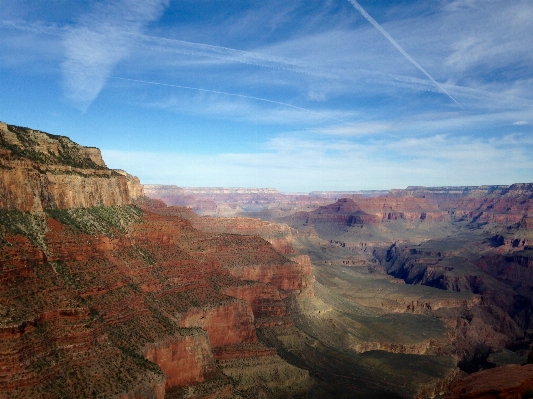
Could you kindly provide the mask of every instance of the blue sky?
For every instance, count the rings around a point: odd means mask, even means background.
[[[351,0],[323,1],[160,0],[70,1],[2,0],[0,10],[0,120],[66,136],[82,144],[101,148],[107,165],[139,176],[142,182],[191,186],[274,187],[286,192],[403,188],[409,186],[504,184],[533,181],[533,4],[529,1],[458,0],[404,1]]]

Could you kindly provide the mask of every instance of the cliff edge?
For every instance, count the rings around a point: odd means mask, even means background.
[[[65,137],[0,122],[0,209],[40,212],[46,209],[62,209],[131,204],[131,199],[143,194],[141,185],[137,178],[109,169],[104,162],[98,148],[82,146]]]

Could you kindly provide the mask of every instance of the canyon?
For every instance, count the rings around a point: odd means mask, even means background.
[[[470,372],[473,379],[479,371],[514,362],[519,369],[531,351],[533,296],[531,260],[533,256],[531,221],[532,185],[526,183],[507,186],[453,187],[413,187],[387,192],[351,193],[327,192],[293,195],[277,194],[269,201],[255,193],[225,195],[223,199],[205,191],[194,194],[199,201],[213,201],[214,207],[196,210],[202,217],[192,212],[194,206],[180,212],[199,228],[262,236],[283,253],[296,252],[310,256],[314,278],[312,299],[300,297],[289,306],[297,327],[315,338],[313,346],[326,345],[330,351],[333,346],[341,353],[364,354],[369,357],[379,352],[400,358],[406,355],[444,355],[454,359],[458,369],[452,380]],[[317,359],[312,364],[293,348],[288,351],[298,357],[301,365],[311,370],[320,370],[321,363]],[[440,336],[429,324],[428,320],[443,322]],[[170,205],[185,205],[179,197],[163,198]],[[335,369],[336,376],[355,365],[352,361]],[[420,394],[406,393],[395,387],[402,397],[415,397]],[[439,394],[444,395],[456,382],[451,382]],[[511,386],[512,373],[503,374]],[[221,208],[225,209],[226,218],[219,217]],[[365,314],[380,318],[363,318]],[[159,198],[156,190],[150,194]],[[425,337],[416,335],[423,330]],[[417,373],[410,373],[411,381]]]
[[[0,397],[5,398],[350,398],[457,398],[530,396],[533,331],[533,184],[468,187],[413,187],[388,191],[321,192],[285,194],[271,188],[188,188],[160,185],[144,185],[127,171],[108,169],[97,148],[81,146],[64,137],[0,122]]]

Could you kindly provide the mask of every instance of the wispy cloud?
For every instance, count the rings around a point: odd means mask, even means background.
[[[394,131],[396,128],[391,124],[375,122],[360,122],[358,123],[353,123],[349,125],[331,126],[325,128],[314,130],[318,133],[337,136],[348,136],[346,137],[355,136],[371,135],[390,131]]]
[[[246,51],[232,48],[192,42],[146,35],[129,33],[137,39],[138,45],[151,50],[186,55],[212,58],[230,61],[259,67],[283,70],[291,72],[300,73],[332,78],[334,76],[324,71],[314,70],[310,65],[295,59],[257,52],[251,51]]]
[[[66,95],[71,100],[79,106],[82,110],[86,110],[102,89],[114,66],[128,55],[132,46],[131,37],[123,32],[139,32],[146,23],[157,19],[168,4],[169,0],[121,0],[110,3],[96,3],[92,13],[83,16],[75,26],[68,29],[64,41],[66,53],[66,59],[62,65]]]
[[[301,126],[308,125],[329,125],[333,123],[348,126],[353,125],[350,121],[357,116],[357,112],[344,111],[325,107],[312,109],[304,108],[290,104],[252,96],[192,87],[152,82],[146,82],[146,84],[158,84],[164,87],[179,89],[186,92],[191,92],[195,94],[176,93],[155,101],[138,103],[144,107],[161,109],[177,113],[183,113],[191,115],[200,115],[213,118],[237,120],[266,124],[297,124]],[[125,79],[129,82],[135,82],[135,80]]]
[[[262,102],[266,102],[267,103],[295,109],[310,114],[323,118],[330,119],[340,122],[349,123],[349,122],[337,118],[330,114],[328,115],[317,111],[283,102],[268,99],[260,97],[252,96],[236,93],[232,93],[195,87],[171,84],[149,81],[116,77],[112,77],[116,79],[151,85],[156,85],[176,88],[220,95],[234,97]]]
[[[408,70],[388,61],[389,55],[377,46],[360,45],[372,41],[363,28],[353,32],[330,30],[294,39],[289,39],[252,51],[246,51],[233,48],[147,35],[140,33],[143,23],[154,16],[148,15],[144,21],[140,18],[134,23],[120,23],[119,17],[111,22],[109,17],[97,22],[90,22],[97,17],[84,17],[74,28],[19,21],[1,21],[3,27],[41,34],[63,37],[68,59],[63,63],[64,80],[67,96],[77,102],[81,109],[86,107],[100,91],[117,63],[129,56],[135,55],[132,62],[124,66],[131,75],[139,75],[154,68],[167,76],[158,82],[171,83],[170,77],[180,68],[180,76],[190,77],[183,69],[189,68],[192,74],[201,66],[204,81],[209,82],[209,76],[221,72],[213,70],[218,66],[227,65],[228,81],[235,85],[250,85],[250,78],[261,73],[259,69],[264,68],[279,72],[280,81],[261,75],[262,82],[254,82],[264,85],[268,82],[275,86],[283,80],[283,84],[292,84],[295,91],[301,91],[306,101],[323,102],[339,96],[360,91],[383,93],[388,90],[424,92],[428,91],[449,93],[454,99],[457,95],[469,109],[486,106],[507,105],[527,100],[528,90],[523,89],[524,84],[516,86],[514,92],[501,93],[501,88],[497,87],[474,85],[457,85],[454,78],[436,86],[431,80],[421,79],[410,75]],[[403,30],[408,36],[404,40],[410,41],[413,35],[430,51],[440,50],[439,55],[450,68],[460,69],[453,60],[458,59],[470,64],[480,58],[490,49],[478,48],[476,58],[460,49],[464,40],[482,40],[458,37],[452,44],[453,54],[446,53],[446,41],[450,38],[434,37],[434,43],[425,42],[423,30],[428,27],[414,25],[411,32]],[[258,68],[236,78],[230,66],[236,63]],[[443,30],[447,21],[435,21]],[[309,78],[295,79],[293,74],[301,75]],[[387,64],[394,64],[395,70],[388,70]],[[485,29],[471,28],[489,35]],[[217,63],[202,63],[201,58]],[[215,85],[202,88],[216,90]],[[375,65],[375,69],[364,69],[370,65]],[[276,102],[279,97],[266,98]],[[496,20],[494,26],[502,25]],[[510,49],[518,47],[513,44]]]

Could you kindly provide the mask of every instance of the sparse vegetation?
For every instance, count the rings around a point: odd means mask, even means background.
[[[64,224],[72,227],[87,234],[95,235],[96,234],[101,234],[112,237],[122,233],[126,233],[130,231],[132,224],[140,222],[143,212],[135,206],[120,206],[102,206],[90,208],[78,208],[62,210],[58,209],[46,210],[47,214],[54,219]]]
[[[37,131],[37,133],[47,135],[50,139],[58,141],[58,153],[57,155],[50,151],[44,152],[34,150],[39,144],[34,137],[34,131],[28,128],[11,125],[7,125],[9,131],[15,134],[21,146],[7,142],[0,134],[0,147],[10,150],[13,156],[19,158],[25,158],[41,164],[57,164],[66,165],[77,168],[92,169],[108,169],[97,164],[83,152],[83,147],[73,142],[67,137],[55,135]]]
[[[0,209],[0,240],[3,240],[3,234],[8,233],[25,236],[35,245],[44,250],[47,248],[44,240],[44,235],[46,231],[46,216],[42,213],[37,213],[23,212],[16,210],[10,210]]]

